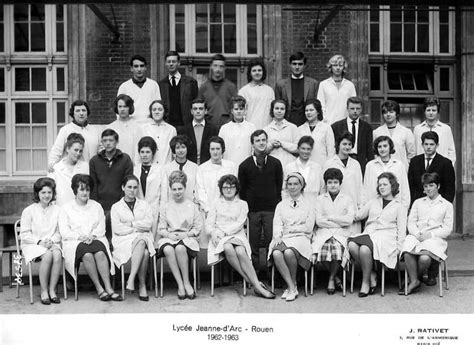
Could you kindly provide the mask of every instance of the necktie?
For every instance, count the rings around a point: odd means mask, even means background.
[[[428,157],[426,159],[427,163],[426,164],[425,171],[427,172],[430,166],[430,162],[432,158]]]
[[[197,154],[199,162],[200,162],[201,146],[204,126],[201,124],[196,124],[194,127],[194,129],[196,140]]]
[[[352,120],[352,133],[354,137],[354,140],[356,140],[356,128],[355,123],[356,125],[356,120]]]
[[[174,75],[172,77],[171,75],[172,82],[172,86],[175,87],[176,87],[176,79]]]

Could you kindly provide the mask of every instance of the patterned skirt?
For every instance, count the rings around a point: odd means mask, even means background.
[[[334,260],[337,261],[343,261],[344,257],[344,248],[342,244],[333,237],[325,242],[321,249],[322,250],[318,253],[317,262],[321,262],[325,261],[330,262]]]

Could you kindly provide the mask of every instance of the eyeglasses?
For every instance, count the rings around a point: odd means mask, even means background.
[[[236,186],[234,185],[230,186],[226,185],[228,186],[223,186],[222,189],[225,190],[229,190],[236,189]]]

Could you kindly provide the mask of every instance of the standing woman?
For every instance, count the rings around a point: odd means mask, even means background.
[[[355,210],[358,210],[362,205],[363,184],[361,167],[358,161],[350,156],[354,142],[354,137],[351,133],[346,132],[336,141],[336,155],[329,159],[322,170],[325,171],[330,168],[338,168],[343,174],[343,181],[341,185],[341,192],[351,198],[354,203]],[[351,225],[351,233],[353,234],[361,232],[361,226],[360,222],[356,221]]]
[[[111,214],[112,232],[113,258],[116,265],[120,267],[131,259],[131,267],[130,274],[127,281],[126,288],[129,292],[134,292],[135,288],[134,281],[138,272],[139,286],[139,299],[142,301],[148,301],[148,297],[146,287],[146,275],[149,258],[155,254],[154,243],[154,234],[152,231],[153,222],[155,218],[151,208],[145,200],[137,199],[139,187],[139,182],[137,177],[133,175],[128,175],[123,179],[122,188],[125,196],[111,207]]]
[[[95,126],[88,124],[88,118],[90,115],[90,109],[87,103],[81,100],[76,100],[71,105],[69,111],[69,116],[73,118],[72,122],[67,124],[60,129],[57,137],[51,149],[48,161],[48,170],[52,173],[53,166],[63,157],[64,153],[65,145],[67,141],[67,137],[72,133],[78,133],[82,135],[84,139],[84,145],[82,159],[87,162],[98,152],[100,140],[100,132]]]
[[[246,221],[248,212],[248,207],[247,203],[237,197],[240,189],[240,185],[238,179],[232,174],[222,176],[219,180],[218,184],[221,196],[213,205],[206,220],[206,231],[211,237],[208,249],[208,264],[211,265],[219,261],[223,253],[229,263],[244,279],[248,283],[252,284],[257,295],[266,298],[271,299],[275,298],[275,294],[268,290],[263,283],[259,281],[256,273],[251,261],[251,250],[250,245],[244,230],[244,225]]]
[[[177,133],[175,127],[167,123],[168,115],[168,108],[163,100],[155,100],[149,105],[150,117],[153,121],[152,122],[143,124],[140,128],[141,132],[140,137],[149,136],[153,138],[157,145],[158,149],[154,157],[153,162],[163,166],[172,161],[172,153],[169,144],[171,140]]]
[[[394,269],[397,263],[397,258],[406,234],[407,214],[406,208],[394,197],[399,191],[399,185],[394,175],[389,172],[384,172],[378,178],[378,184],[377,191],[379,195],[377,198],[371,200],[361,209],[356,213],[355,220],[361,220],[367,218],[366,225],[363,233],[355,236],[348,239],[348,245],[351,256],[360,266],[362,270],[362,285],[359,293],[359,297],[366,297],[370,294],[374,294],[377,283],[377,278],[375,268],[376,262],[380,262],[390,269]]]
[[[89,164],[81,159],[85,142],[83,136],[77,133],[72,133],[67,137],[66,148],[66,156],[59,162],[54,165],[53,171],[48,174],[49,177],[55,180],[56,184],[56,205],[61,206],[74,199],[75,197],[71,188],[71,181],[73,176],[77,174],[88,174],[89,170]]]
[[[283,167],[294,160],[297,149],[298,133],[296,125],[290,122],[285,119],[288,109],[286,101],[279,99],[271,102],[270,116],[274,119],[264,130],[268,135],[267,153],[280,160]]]
[[[453,229],[453,205],[439,194],[440,182],[440,176],[436,173],[426,173],[422,175],[422,183],[426,196],[418,199],[413,203],[410,214],[408,218],[408,234],[403,244],[401,252],[405,261],[410,281],[408,288],[408,294],[416,291],[421,285],[419,278],[429,268],[433,261],[439,262],[446,259],[447,243],[446,239]],[[403,290],[398,294],[404,294]]]
[[[94,188],[93,181],[89,175],[82,174],[78,174],[72,177],[71,187],[75,195],[75,199],[69,202],[63,206],[59,218],[59,227],[62,238],[66,269],[72,275],[75,280],[77,280],[75,269],[79,267],[81,260],[94,285],[101,301],[122,301],[122,297],[118,294],[114,292],[110,282],[110,274],[115,274],[115,270],[112,260],[112,256],[109,249],[109,244],[105,236],[105,217],[104,212],[100,204],[90,198],[90,191]],[[100,279],[102,280],[104,286],[102,286]]]
[[[265,65],[262,59],[254,59],[249,62],[247,74],[248,83],[239,90],[238,94],[244,97],[247,101],[248,106],[246,118],[247,121],[254,124],[257,129],[262,129],[268,125],[272,120],[270,116],[270,104],[275,98],[274,90],[271,87],[264,83],[267,73]]]
[[[173,275],[178,285],[178,297],[181,301],[186,298],[193,299],[196,297],[195,292],[189,280],[189,257],[193,258],[197,256],[199,249],[198,238],[203,226],[202,217],[197,205],[190,200],[185,198],[185,192],[187,179],[185,174],[181,171],[174,171],[169,178],[169,184],[171,191],[172,199],[160,209],[160,218],[158,228],[158,234],[162,237],[158,242],[158,256],[161,257],[165,256],[167,260]]]
[[[395,197],[400,200],[403,206],[408,209],[410,205],[410,192],[407,172],[404,164],[393,155],[395,151],[393,142],[391,138],[387,136],[379,136],[374,141],[373,146],[375,155],[377,157],[367,163],[364,176],[364,203],[376,197],[377,195],[377,179],[380,174],[384,172],[391,172],[396,178],[400,186],[400,191]]]
[[[41,261],[39,272],[39,277],[41,289],[41,300],[42,304],[48,305],[52,303],[60,303],[60,299],[56,294],[56,288],[61,270],[62,258],[62,253],[60,245],[61,237],[58,227],[58,222],[60,210],[59,206],[52,204],[56,197],[55,182],[50,178],[47,177],[38,179],[33,185],[34,199],[34,203],[24,209],[21,216],[21,230],[20,234],[21,242],[21,249],[25,258],[25,263],[27,264],[32,261]]]
[[[273,238],[269,246],[269,252],[268,259],[270,265],[275,264],[282,277],[287,285],[287,288],[281,297],[287,301],[292,301],[296,299],[298,295],[296,283],[296,275],[298,266],[300,266],[306,271],[310,268],[311,264],[310,260],[312,255],[311,240],[313,230],[315,223],[315,218],[314,205],[302,195],[305,185],[305,181],[303,177],[300,173],[295,172],[288,175],[286,179],[286,189],[288,190],[290,198],[282,200],[276,207],[273,222]]]
[[[323,121],[323,116],[321,102],[317,100],[307,100],[305,107],[305,114],[307,121],[302,125],[298,127],[298,137],[306,136],[310,136],[314,139],[315,145],[311,156],[311,160],[316,162],[323,167],[327,160],[335,155],[335,142],[334,133],[330,125],[324,122]]]

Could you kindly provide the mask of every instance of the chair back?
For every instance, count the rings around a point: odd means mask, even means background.
[[[20,220],[17,220],[14,225],[15,239],[16,250],[18,255],[20,255],[20,241],[21,224]]]

